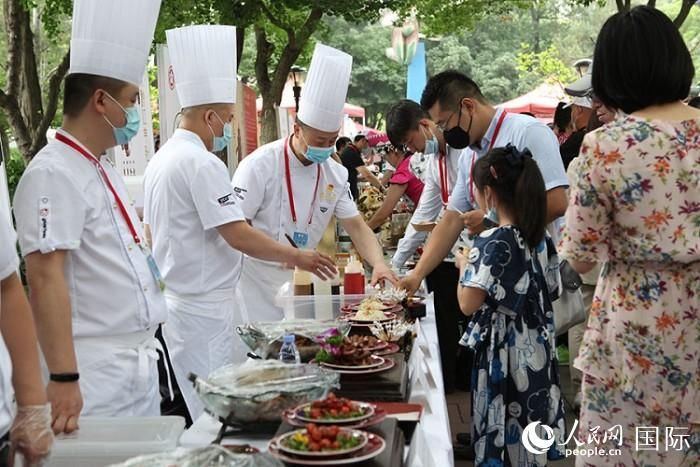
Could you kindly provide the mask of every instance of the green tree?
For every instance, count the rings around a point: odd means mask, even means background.
[[[68,69],[69,57],[66,36],[67,25],[66,21],[72,9],[71,0],[2,0],[2,18],[4,25],[3,50],[5,58],[4,67],[6,74],[0,83],[0,104],[18,147],[25,158],[31,158],[42,147],[46,144],[46,132],[54,120],[60,99],[60,90],[62,81]],[[5,141],[5,129],[0,127]]]
[[[693,6],[696,4],[696,0],[680,0],[676,2],[677,7],[672,10],[667,8],[661,8],[673,21],[676,26],[680,29],[690,14]],[[646,5],[651,7],[658,8],[661,3],[667,4],[668,2],[653,0],[648,0],[641,2],[636,2],[633,4],[632,0],[615,0],[615,5],[618,12],[626,12],[637,5]],[[607,0],[570,0],[576,3],[587,6],[596,4],[599,5],[604,5],[608,3]]]

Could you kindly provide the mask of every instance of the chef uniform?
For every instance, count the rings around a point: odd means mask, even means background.
[[[190,372],[206,378],[213,370],[232,362],[234,354],[234,342],[241,343],[236,353],[240,360],[246,357],[241,342],[233,329],[235,302],[235,286],[240,275],[242,254],[230,246],[215,228],[232,222],[245,221],[245,217],[232,190],[226,166],[219,158],[209,151],[198,135],[185,129],[177,129],[149,163],[145,173],[144,222],[151,228],[154,256],[164,276],[169,317],[162,330],[176,378],[193,421],[203,413],[203,406],[187,378]],[[235,27],[199,25],[170,30],[166,34],[179,101],[184,108],[205,104],[234,103],[236,87],[236,36]]]
[[[232,183],[235,197],[240,200],[245,216],[255,228],[282,242],[286,242],[285,234],[294,239],[300,248],[311,249],[316,247],[333,215],[340,220],[356,217],[359,213],[349,191],[347,169],[330,158],[323,163],[304,166],[292,152],[290,136],[265,145],[243,159],[233,177]],[[343,112],[352,66],[352,56],[322,44],[316,44],[300,104],[298,119],[309,127],[326,132],[335,132],[341,127]],[[283,310],[275,304],[275,298],[283,284],[292,280],[292,272],[277,264],[246,257],[243,265],[241,279],[238,286],[250,317],[260,321],[275,321],[283,318]]]
[[[165,321],[167,312],[154,261],[144,244],[142,228],[135,210],[130,202],[124,181],[106,157],[92,153],[67,131],[59,130],[56,137],[34,157],[20,180],[14,199],[14,209],[21,252],[24,256],[36,252],[46,254],[59,250],[66,250],[65,278],[70,298],[73,338],[80,378],[79,382],[84,404],[82,415],[107,416],[156,416],[161,413],[157,365],[159,344],[154,335],[160,323]],[[111,78],[138,85],[142,83],[161,0],[76,0],[74,4],[69,74],[84,73]]]
[[[15,406],[14,401],[14,392],[12,384],[12,365],[9,353],[2,335],[0,335],[0,449],[2,448],[3,440],[9,432],[14,415]],[[0,211],[0,282],[6,279],[17,272],[19,265],[16,248],[16,235],[9,222],[5,212]],[[2,297],[0,293],[0,303],[2,303]]]

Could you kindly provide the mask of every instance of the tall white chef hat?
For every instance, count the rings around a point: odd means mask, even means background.
[[[138,86],[142,83],[160,7],[161,0],[75,0],[73,10],[69,73],[86,73],[121,80]]]
[[[212,25],[196,25],[166,31],[168,49],[175,78],[175,85],[179,100],[183,108],[204,104],[225,103],[236,103],[236,76],[237,51],[236,46],[236,30],[234,26]]]
[[[317,42],[305,83],[301,93],[298,117],[303,123],[315,129],[327,132],[337,131],[341,126],[344,108],[352,67],[352,57],[348,54]]]

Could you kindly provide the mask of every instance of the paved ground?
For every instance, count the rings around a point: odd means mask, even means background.
[[[447,396],[447,401],[451,432],[454,437],[457,432],[469,432],[470,417],[469,416],[470,394],[467,392],[458,392]],[[573,424],[575,418],[571,404],[574,397],[574,390],[571,384],[569,375],[568,366],[560,366],[562,391],[567,402],[565,406],[567,427],[567,435]],[[568,458],[560,461],[551,462],[552,467],[574,467],[574,458]],[[462,460],[455,458],[455,467],[473,467],[473,462]]]

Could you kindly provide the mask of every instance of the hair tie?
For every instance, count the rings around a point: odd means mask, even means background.
[[[494,166],[492,165],[490,165],[489,168],[491,174],[494,180],[498,180],[498,176]]]
[[[505,149],[507,150],[506,159],[511,166],[521,167],[525,158],[533,158],[531,153],[526,147],[520,152],[513,144],[508,144]]]

